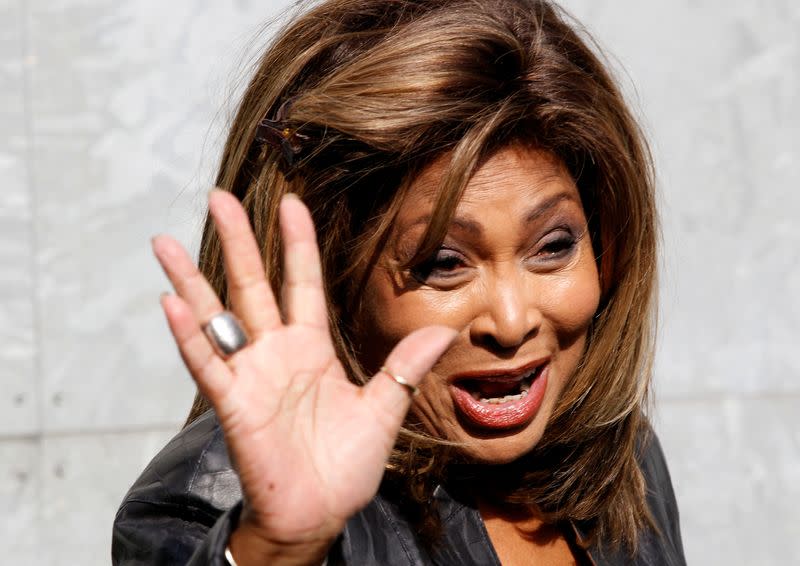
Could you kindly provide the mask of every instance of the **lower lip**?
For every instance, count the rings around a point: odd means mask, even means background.
[[[528,424],[536,415],[541,405],[546,389],[549,367],[549,363],[533,381],[527,395],[521,399],[500,404],[483,403],[477,400],[467,391],[454,385],[449,386],[456,407],[467,420],[474,425],[487,429],[506,429],[519,427]]]

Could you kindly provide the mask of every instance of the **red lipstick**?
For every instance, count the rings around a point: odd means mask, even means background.
[[[546,389],[549,370],[548,360],[540,360],[514,370],[485,371],[458,375],[451,378],[450,391],[456,410],[472,424],[480,428],[498,430],[520,427],[532,421],[540,408]]]

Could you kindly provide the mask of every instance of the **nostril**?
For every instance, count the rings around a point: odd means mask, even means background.
[[[483,334],[474,341],[476,345],[481,346],[490,351],[499,358],[510,358],[515,356],[520,344],[509,345],[501,343],[495,335],[489,334]]]
[[[513,357],[522,345],[534,338],[538,333],[538,326],[526,333],[518,333],[515,335],[490,332],[477,332],[473,334],[473,344],[482,346],[502,358],[509,357]]]
[[[514,350],[527,341],[536,336],[543,321],[543,314],[529,295],[523,294],[518,285],[509,284],[488,293],[483,312],[473,320],[471,331],[475,342],[494,351],[510,351]]]

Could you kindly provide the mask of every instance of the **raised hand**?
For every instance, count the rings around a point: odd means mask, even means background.
[[[201,326],[224,307],[181,245],[164,234],[153,239],[153,250],[178,293],[162,297],[162,306],[186,366],[202,392],[214,406],[246,498],[241,523],[230,542],[238,565],[271,559],[273,563],[305,564],[319,561],[348,518],[367,504],[377,491],[387,459],[411,401],[407,390],[385,374],[378,374],[363,388],[349,382],[330,339],[318,249],[310,213],[299,199],[290,194],[281,202],[280,219],[284,250],[283,320],[266,277],[258,248],[244,210],[232,194],[212,190],[208,206],[221,239],[232,307],[251,339],[248,345],[225,360],[215,352]],[[384,365],[416,386],[457,333],[445,327],[426,327],[411,334],[397,345]]]

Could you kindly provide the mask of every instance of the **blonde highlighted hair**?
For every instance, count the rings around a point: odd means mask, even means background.
[[[263,55],[241,101],[223,152],[216,184],[241,198],[253,225],[273,287],[278,291],[282,280],[277,207],[282,194],[296,192],[309,207],[316,224],[323,262],[332,334],[340,357],[356,383],[365,380],[353,331],[362,287],[388,234],[404,190],[426,165],[446,153],[451,157],[431,223],[417,256],[422,258],[439,244],[463,189],[482,160],[506,144],[523,142],[560,157],[575,180],[584,204],[601,279],[602,303],[590,330],[586,352],[539,444],[531,453],[505,470],[513,479],[502,496],[509,502],[536,506],[550,521],[581,521],[591,538],[620,542],[633,549],[639,531],[648,521],[643,479],[635,457],[644,429],[653,342],[657,228],[651,160],[645,141],[606,66],[587,44],[588,36],[559,8],[545,0],[329,0],[311,3],[281,31]],[[390,463],[411,507],[416,507],[423,536],[435,532],[436,519],[425,512],[425,501],[440,478],[448,452],[408,430],[400,437]],[[288,123],[307,138],[295,164],[289,169],[280,151],[257,140],[258,123],[292,98]],[[227,299],[220,243],[210,220],[206,221],[198,263],[222,299]],[[189,417],[189,422],[210,407],[199,395]]]

